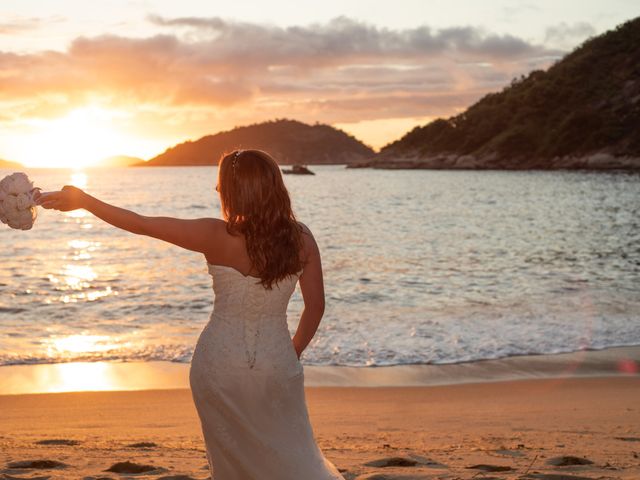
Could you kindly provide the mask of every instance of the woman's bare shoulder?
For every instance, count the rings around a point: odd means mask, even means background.
[[[307,251],[317,249],[317,245],[313,234],[309,228],[302,222],[299,221],[297,222],[301,229],[302,233],[302,238],[305,250]]]
[[[319,254],[319,249],[313,234],[309,228],[302,222],[298,221],[298,223],[301,228],[303,234],[302,239],[303,247],[302,245],[303,255],[304,260],[305,258],[305,263],[312,257]]]
[[[301,228],[303,233],[304,233],[312,237],[313,237],[313,235],[311,231],[305,224],[300,221],[297,221],[298,224]]]
[[[214,242],[218,242],[223,241],[227,233],[227,222],[219,218],[212,217],[208,217],[205,219],[200,219],[205,221],[208,227],[210,237]]]
[[[311,232],[307,226],[299,220],[296,220],[297,223],[301,230],[305,233],[310,234]]]

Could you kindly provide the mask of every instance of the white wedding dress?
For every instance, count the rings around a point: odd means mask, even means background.
[[[293,346],[286,320],[287,305],[298,280],[297,274],[281,281],[270,290],[265,289],[255,277],[244,275],[232,267],[207,264],[213,280],[214,306],[209,321],[199,336],[191,363],[189,378],[193,398],[200,420],[213,480],[345,480],[335,466],[325,458],[315,441],[307,410],[304,388],[304,371]]]

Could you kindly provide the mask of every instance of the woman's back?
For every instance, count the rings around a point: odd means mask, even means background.
[[[221,220],[220,222],[224,225],[219,234],[212,243],[211,251],[205,253],[205,258],[208,265],[216,265],[227,266],[234,269],[244,276],[251,276],[258,277],[259,275],[252,263],[247,251],[246,238],[242,233],[238,232],[233,234],[228,231],[227,222]]]
[[[207,263],[214,293],[214,307],[208,322],[200,335],[192,361],[198,369],[202,368],[211,374],[233,371],[237,374],[250,370],[258,374],[266,374],[287,377],[299,374],[302,368],[292,344],[287,322],[287,306],[298,280],[298,275],[293,275],[273,285],[272,289],[267,289],[260,283],[260,279],[250,275],[245,275],[234,267]]]

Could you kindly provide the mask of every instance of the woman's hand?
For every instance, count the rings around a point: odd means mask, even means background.
[[[66,185],[58,192],[54,192],[44,195],[37,191],[34,195],[34,199],[36,203],[46,209],[53,209],[63,211],[69,211],[84,208],[84,202],[87,196],[84,191],[74,186]]]

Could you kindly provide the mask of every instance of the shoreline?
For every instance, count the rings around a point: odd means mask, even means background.
[[[640,346],[622,346],[602,349],[553,354],[523,355],[494,359],[445,364],[423,364],[361,367],[304,365],[306,387],[414,387],[439,386],[541,379],[604,377],[640,377]],[[188,376],[190,364],[165,361],[137,362],[72,362],[68,363],[0,366],[0,396],[11,395],[87,391],[134,391],[176,389],[189,388]]]

